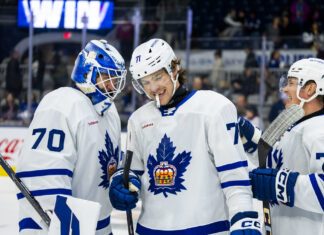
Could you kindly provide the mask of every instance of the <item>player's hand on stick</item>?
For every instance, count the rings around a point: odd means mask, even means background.
[[[109,189],[109,196],[112,206],[116,209],[124,211],[129,210],[135,208],[139,197],[138,193],[141,187],[141,182],[139,178],[134,172],[130,171],[129,178],[129,189],[125,188],[123,178],[123,169],[119,169],[111,178],[111,181]]]
[[[258,168],[253,170],[250,174],[251,181],[253,194],[253,197],[263,201],[280,202],[287,205],[291,207],[294,205],[294,187],[299,173],[291,171],[287,169],[278,170],[269,168],[263,169]]]
[[[238,120],[238,125],[240,134],[245,152],[250,153],[252,153],[256,151],[258,143],[262,133],[261,134],[261,130],[257,128],[248,120],[243,117],[239,117]]]
[[[234,215],[231,220],[230,235],[262,235],[261,229],[260,222],[258,218],[258,213],[254,211],[248,211],[246,212],[240,212]]]

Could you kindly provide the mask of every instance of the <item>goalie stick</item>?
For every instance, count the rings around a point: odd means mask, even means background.
[[[19,189],[21,192],[26,198],[31,205],[36,211],[48,227],[50,226],[51,219],[50,218],[46,212],[43,209],[37,200],[33,197],[31,193],[27,187],[15,173],[11,167],[6,161],[0,153],[0,164],[11,179]]]
[[[268,153],[272,147],[279,139],[285,132],[285,131],[304,116],[304,112],[302,108],[298,105],[293,105],[281,112],[279,115],[269,126],[264,132],[261,137],[258,143],[258,150],[259,168],[266,168],[266,162]],[[269,202],[263,201],[264,222],[265,222],[266,235],[271,235],[271,226],[270,209]]]

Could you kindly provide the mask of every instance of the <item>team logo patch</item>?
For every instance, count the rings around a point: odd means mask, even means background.
[[[283,163],[283,154],[282,149],[278,150],[277,148],[273,153],[273,157],[276,163],[276,169],[280,169],[282,167]]]
[[[99,156],[98,154],[99,161],[101,165],[102,174],[101,178],[102,180],[100,184],[97,186],[101,186],[106,189],[107,189],[109,185],[109,178],[116,172],[117,168],[119,152],[119,147],[114,148],[113,144],[108,133],[109,132],[106,132],[105,139],[105,145],[106,151],[104,150],[99,151]]]
[[[268,167],[270,168],[274,168],[274,166],[273,161],[276,165],[276,167],[275,168],[279,170],[282,167],[283,163],[283,154],[282,149],[274,149],[271,151],[269,151],[267,159],[268,159]]]
[[[182,151],[182,153],[178,153],[175,157],[175,150],[176,148],[171,141],[169,137],[165,134],[160,142],[156,152],[156,159],[153,155],[149,155],[147,163],[148,172],[150,177],[149,181],[150,185],[148,189],[149,191],[154,193],[155,195],[161,193],[166,197],[168,197],[168,194],[176,194],[182,190],[187,190],[183,184],[184,180],[182,177],[186,169],[190,162],[191,158],[191,152]]]

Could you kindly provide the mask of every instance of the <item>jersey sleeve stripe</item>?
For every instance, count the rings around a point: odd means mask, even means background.
[[[42,230],[42,228],[31,218],[25,218],[19,221],[19,232],[20,232],[25,229],[31,229]]]
[[[20,172],[16,173],[17,176],[21,178],[37,177],[41,176],[58,175],[64,175],[68,176],[72,178],[73,174],[74,173],[70,170],[66,169],[43,169],[45,170],[40,170],[28,171]]]
[[[72,191],[71,189],[61,188],[55,188],[53,189],[47,189],[37,190],[31,191],[32,196],[40,196],[55,195],[59,194],[64,195],[72,195]],[[17,199],[19,200],[25,197],[22,193],[18,193],[17,195]]]
[[[216,167],[217,171],[220,172],[224,171],[231,170],[242,167],[246,167],[248,166],[248,162],[246,161],[238,161],[240,162],[230,163],[232,164],[227,164],[222,166]]]
[[[214,223],[209,224],[185,229],[168,231],[162,230],[153,229],[145,227],[138,223],[136,229],[136,233],[140,234],[153,235],[179,235],[184,234],[188,235],[205,234],[212,234],[221,232],[228,231],[230,227],[229,221],[224,220],[226,221],[218,221]]]
[[[223,189],[228,187],[237,186],[251,186],[251,184],[250,180],[237,180],[235,181],[229,181],[221,183],[221,188],[223,188]]]
[[[315,174],[310,174],[309,177],[315,193],[320,204],[323,211],[324,211],[324,198],[322,193],[320,189],[316,180]]]
[[[102,220],[99,220],[97,224],[96,230],[100,230],[107,227],[110,223],[110,216],[108,216],[108,217]]]

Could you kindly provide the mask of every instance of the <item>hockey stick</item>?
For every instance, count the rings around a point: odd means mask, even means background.
[[[266,168],[266,162],[268,153],[272,147],[279,139],[285,132],[285,131],[304,116],[304,110],[298,105],[293,105],[283,111],[269,126],[262,135],[258,143],[258,150],[259,168]],[[263,201],[264,222],[265,222],[266,235],[271,235],[271,226],[270,209],[269,202]]]
[[[51,219],[50,218],[46,212],[43,209],[37,200],[33,197],[31,193],[27,187],[15,173],[11,167],[6,161],[0,153],[0,164],[11,179],[19,189],[21,192],[26,198],[31,205],[36,211],[43,220],[48,227],[50,226]]]
[[[132,160],[133,152],[128,150],[127,149],[125,160],[123,175],[124,186],[125,188],[129,188],[129,176],[130,168]],[[134,235],[133,222],[132,218],[132,214],[131,210],[127,210],[126,213],[127,219],[128,231],[129,235]]]

